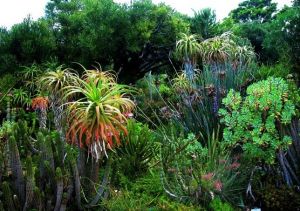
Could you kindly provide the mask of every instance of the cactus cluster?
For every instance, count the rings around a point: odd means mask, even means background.
[[[21,121],[17,123],[11,123],[12,127],[1,137],[1,142],[4,143],[1,149],[1,161],[0,190],[0,210],[48,210],[64,210],[68,209],[77,210],[82,210],[86,207],[91,207],[87,202],[90,198],[94,205],[95,199],[99,199],[99,194],[87,199],[83,205],[83,192],[95,193],[94,191],[88,190],[81,184],[81,178],[85,178],[85,172],[79,170],[79,166],[84,165],[85,160],[80,159],[78,149],[62,142],[58,133],[44,130],[41,130],[35,134],[29,132],[31,131],[26,122]],[[98,186],[94,184],[94,188]]]

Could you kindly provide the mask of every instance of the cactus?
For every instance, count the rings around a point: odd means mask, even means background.
[[[10,158],[9,156],[10,161],[10,165],[12,172],[12,177],[13,175],[15,189],[17,190],[19,196],[22,203],[25,201],[25,193],[24,180],[21,162],[18,148],[16,142],[15,137],[11,135],[8,142],[9,144]]]
[[[59,134],[51,133],[45,131],[41,131],[36,134],[29,132],[31,130],[28,126],[26,122],[19,121],[17,124],[13,123],[12,130],[8,131],[4,138],[8,140],[4,145],[0,152],[0,184],[2,193],[0,196],[0,211],[5,210],[40,210],[54,210],[61,211],[69,209],[68,205],[72,205],[71,209],[82,210],[85,205],[82,204],[81,191],[82,185],[81,176],[88,177],[87,181],[97,181],[99,174],[99,167],[100,163],[94,162],[90,159],[88,163],[91,168],[86,165],[87,151],[79,151],[67,145],[59,139]],[[88,198],[93,200],[89,206],[93,205],[97,205],[99,200],[106,194],[105,189],[99,188],[100,195],[93,196],[94,190],[94,184],[86,183],[84,188],[88,188]],[[107,183],[108,175],[105,173],[103,186]],[[20,159],[26,157],[23,167]],[[36,136],[37,142],[31,142]],[[5,164],[6,159],[8,164],[8,169]]]
[[[43,133],[39,131],[38,136],[39,148],[41,152],[40,155],[40,176],[42,179],[41,183],[42,187],[44,187],[46,182],[46,179],[50,179],[52,190],[55,191],[55,178],[54,180],[55,174],[55,167],[53,153],[51,143],[51,138],[48,136],[45,137]]]
[[[39,188],[38,187],[34,187],[34,198],[33,207],[34,207],[40,211],[44,210],[43,209],[43,201],[42,203],[43,199],[41,198],[43,198]]]
[[[7,99],[7,103],[6,108],[7,106],[6,110],[7,114],[6,117],[7,121],[11,121],[11,99],[9,98]]]
[[[5,211],[2,201],[0,199],[0,211]]]
[[[54,153],[55,163],[59,166],[63,166],[64,154],[65,154],[64,150],[64,146],[65,142],[64,144],[60,139],[58,134],[57,133],[53,135],[54,142],[53,144],[55,145],[55,149]]]
[[[4,198],[4,202],[6,206],[7,210],[11,210],[12,211],[16,210],[13,200],[11,190],[9,186],[9,183],[7,182],[3,182],[2,185],[3,194]]]
[[[34,194],[34,177],[32,165],[32,161],[31,157],[28,157],[26,161],[26,197],[25,204],[23,208],[23,211],[26,211],[28,207],[32,204],[32,202]]]

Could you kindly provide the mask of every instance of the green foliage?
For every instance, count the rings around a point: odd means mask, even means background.
[[[206,39],[212,37],[212,36],[214,33],[214,31],[216,23],[216,15],[215,11],[209,8],[206,8],[199,11],[198,12],[194,11],[194,16],[191,20],[191,32],[199,34],[202,38]]]
[[[258,80],[263,80],[273,76],[274,77],[287,78],[291,71],[291,67],[288,64],[280,63],[273,66],[269,66],[265,65],[260,66],[258,70],[255,73],[255,78]]]
[[[1,75],[0,81],[1,85],[0,90],[2,94],[6,94],[6,92],[7,92],[13,88],[17,81],[16,80],[15,76],[11,74],[6,74],[2,76]]]
[[[299,54],[300,56],[299,47],[299,34],[300,30],[299,17],[299,7],[289,7],[291,8],[286,7],[279,12],[275,17],[273,21],[267,25],[267,30],[268,32],[263,42],[263,46],[265,50],[269,57],[277,62],[279,60],[285,62],[289,62],[292,68],[293,72],[298,74],[299,70]]]
[[[231,205],[227,203],[223,203],[219,198],[216,198],[212,200],[209,205],[212,210],[213,211],[234,211],[234,210],[231,206]]]
[[[276,10],[277,8],[277,4],[272,2],[272,0],[246,0],[239,4],[238,8],[232,11],[230,15],[231,15],[236,22],[244,22],[259,21],[260,23],[265,22],[271,20],[273,14]]]
[[[233,27],[235,24],[235,23],[232,17],[227,17],[225,18],[221,21],[217,23],[216,22],[215,30],[217,35],[222,34],[228,31],[231,31]]]
[[[76,61],[86,66],[99,61],[104,67],[111,65],[117,70],[121,70],[121,77],[133,82],[136,78],[142,77],[145,72],[158,69],[162,66],[165,66],[168,61],[169,51],[174,48],[176,39],[179,33],[188,31],[188,21],[184,16],[174,11],[170,7],[163,4],[156,5],[149,1],[135,1],[130,5],[124,5],[118,4],[110,0],[99,1],[95,0],[88,1],[84,0],[75,0],[71,1],[50,1],[47,6],[46,15],[53,27],[60,50],[57,54],[61,61],[68,63],[71,61]],[[59,31],[55,26],[60,25]]]
[[[235,35],[248,39],[253,47],[260,61],[272,60],[277,55],[272,55],[273,52],[269,52],[264,49],[263,46],[263,42],[264,42],[267,35],[268,31],[266,27],[266,24],[262,24],[258,22],[254,21],[256,22],[249,22],[237,24],[233,26],[232,30]]]
[[[111,191],[111,198],[107,200],[103,203],[106,208],[110,210],[204,210],[200,207],[182,203],[174,201],[166,196],[161,185],[159,171],[155,170],[149,172],[145,175],[134,182],[126,182],[126,188],[120,189],[121,190],[113,189]]]
[[[117,152],[116,157],[116,164],[114,164],[118,166],[118,172],[125,175],[128,179],[134,179],[139,176],[145,173],[148,169],[150,164],[153,160],[158,147],[154,139],[154,133],[147,127],[149,126],[139,123],[134,120],[129,120],[127,126],[128,135],[121,137],[121,146],[115,151]]]
[[[225,108],[220,110],[219,113],[223,118],[220,120],[225,124],[224,135],[224,144],[229,147],[235,147],[241,144],[243,148],[251,157],[271,163],[274,163],[277,150],[286,150],[291,143],[291,137],[284,134],[285,127],[290,123],[292,118],[295,114],[295,107],[289,96],[288,84],[283,79],[270,77],[266,80],[258,82],[248,87],[247,91],[247,95],[244,101],[239,93],[231,90],[223,101]]]
[[[187,132],[192,132],[197,135],[201,135],[207,137],[212,134],[213,131],[217,129],[218,125],[218,117],[217,112],[221,105],[221,101],[230,89],[241,90],[243,89],[244,84],[251,80],[251,69],[246,69],[246,67],[242,66],[235,68],[229,63],[225,63],[224,65],[214,66],[205,66],[203,70],[196,75],[192,83],[188,82],[185,77],[178,77],[173,80],[173,85],[177,86],[174,99],[178,99],[176,103],[170,103],[169,109],[176,115],[172,115],[167,119],[170,119],[181,124]]]
[[[9,52],[14,55],[19,64],[26,65],[30,64],[34,62],[40,63],[50,58],[53,54],[55,50],[55,41],[53,33],[50,29],[48,23],[44,20],[34,21],[29,18],[27,18],[21,23],[13,26],[10,32],[9,48]]]
[[[219,196],[224,200],[236,205],[240,202],[241,194],[245,186],[245,175],[238,173],[238,170],[240,165],[237,159],[231,159],[224,149],[219,141],[218,132],[213,133],[209,138],[202,140],[201,138],[197,138],[192,134],[184,135],[183,130],[177,125],[170,125],[159,128],[159,132],[158,137],[161,141],[160,161],[161,163],[161,178],[165,192],[171,197],[180,201],[189,202],[196,204],[208,204],[215,196]],[[201,145],[200,140],[205,143]]]
[[[31,103],[31,99],[29,97],[28,93],[24,90],[21,88],[19,89],[13,89],[12,92],[12,103],[16,106],[21,106],[21,107],[26,105],[28,108]]]
[[[195,63],[195,59],[199,56],[201,50],[200,39],[202,38],[197,35],[191,35],[182,33],[180,37],[176,44],[176,56],[180,57],[183,61],[190,60],[191,60],[193,64]]]

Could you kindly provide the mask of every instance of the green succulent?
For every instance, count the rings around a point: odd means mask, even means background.
[[[254,157],[267,162],[268,163],[274,163],[276,152],[279,150],[286,150],[292,141],[291,137],[285,135],[285,129],[290,124],[292,119],[295,114],[295,106],[289,94],[289,90],[287,82],[281,78],[275,78],[271,77],[266,80],[258,82],[248,87],[247,92],[247,96],[243,99],[240,93],[231,90],[223,101],[225,109],[220,109],[219,113],[222,117],[221,122],[224,123],[225,127],[223,134],[226,146],[233,147],[240,145],[242,146],[245,152]]]

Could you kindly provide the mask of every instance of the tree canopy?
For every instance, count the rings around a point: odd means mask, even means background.
[[[237,22],[247,22],[256,21],[260,22],[260,23],[269,21],[272,17],[277,8],[277,4],[272,2],[272,0],[248,0],[241,2],[238,7],[238,8],[234,9],[231,13],[232,18]]]

